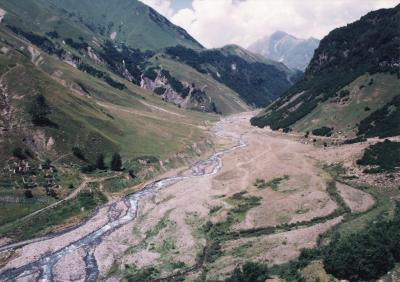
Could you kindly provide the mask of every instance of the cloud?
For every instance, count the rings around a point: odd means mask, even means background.
[[[190,34],[206,47],[218,47],[228,44],[237,44],[246,47],[256,40],[277,30],[281,30],[302,38],[314,37],[322,38],[333,29],[354,21],[370,11],[382,8],[393,7],[400,2],[396,0],[305,0],[301,1],[295,0],[192,0],[191,8],[186,8],[175,11],[171,8],[171,0],[141,0],[146,4],[150,5],[173,22],[187,30]]]
[[[174,12],[171,6],[171,0],[140,0],[140,1],[149,6],[153,8],[159,13],[168,18],[171,18],[174,14]]]

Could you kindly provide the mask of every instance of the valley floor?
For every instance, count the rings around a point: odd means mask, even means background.
[[[364,213],[374,207],[376,199],[368,193],[338,182],[323,167],[322,162],[351,162],[355,153],[363,148],[356,148],[348,156],[299,142],[296,137],[253,127],[248,122],[253,113],[243,113],[225,118],[213,127],[215,149],[216,153],[207,159],[180,173],[146,185],[142,191],[111,202],[101,208],[89,219],[74,229],[27,244],[15,250],[3,248],[2,258],[7,254],[0,276],[1,281],[12,279],[19,281],[29,281],[41,279],[50,279],[61,281],[100,279],[110,281],[133,277],[143,269],[151,269],[159,281],[166,281],[179,273],[189,282],[198,279],[215,280],[224,279],[239,264],[248,261],[266,262],[270,265],[287,263],[298,256],[301,249],[315,247],[320,235],[344,221],[343,204],[337,201],[338,194],[353,213]]]

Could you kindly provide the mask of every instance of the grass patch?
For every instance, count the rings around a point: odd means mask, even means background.
[[[231,226],[242,221],[245,217],[246,213],[252,208],[260,205],[260,200],[261,198],[253,196],[248,196],[246,191],[235,193],[235,194],[225,200],[234,207],[228,211],[226,220],[220,222],[214,223],[207,221],[202,227],[202,232],[205,236],[207,240],[207,250],[206,255],[203,251],[200,256],[199,261],[204,259],[207,263],[211,263],[215,261],[223,255],[221,247],[222,243],[230,232]]]
[[[252,242],[247,242],[237,247],[232,251],[232,255],[239,258],[244,257],[249,248],[251,248],[253,246]]]
[[[127,179],[123,177],[116,177],[114,178],[108,179],[103,182],[104,184],[104,189],[109,192],[113,193],[117,193],[120,192],[129,187],[131,187],[140,183],[140,179]]]
[[[46,206],[47,204],[32,202],[34,203],[1,203],[0,206],[0,226],[12,222],[33,212],[37,210]]]
[[[245,218],[246,213],[252,208],[257,206],[260,205],[260,200],[261,198],[253,196],[243,196],[247,193],[245,192],[238,192],[240,193],[236,193],[231,197],[226,200],[228,203],[234,206],[228,213],[228,220],[232,223],[237,223],[241,221]]]
[[[259,189],[264,189],[268,187],[269,187],[276,191],[282,181],[290,179],[288,175],[285,175],[282,177],[275,178],[269,181],[266,181],[262,179],[256,179],[256,181],[253,185]]]
[[[173,223],[169,220],[169,216],[172,210],[170,210],[165,213],[165,214],[157,224],[152,228],[146,231],[146,240],[150,238],[154,237],[158,235],[160,231],[168,226],[168,224]]]
[[[63,203],[54,208],[43,213],[40,213],[21,222],[17,221],[9,225],[4,226],[0,228],[0,234],[3,236],[11,237],[17,240],[17,241],[24,240],[44,235],[52,230],[54,226],[61,225],[69,219],[76,217],[82,219],[90,214],[98,206],[107,202],[107,198],[102,193],[96,189],[91,189],[91,191],[81,191],[76,198]]]
[[[222,207],[223,206],[213,206],[210,208],[209,215],[211,216],[215,215]]]

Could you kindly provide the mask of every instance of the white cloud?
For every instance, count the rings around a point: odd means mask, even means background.
[[[328,32],[337,27],[343,26],[358,19],[367,12],[381,8],[393,7],[400,2],[396,0],[269,0],[192,0],[192,9],[186,8],[174,12],[171,7],[171,0],[141,0],[167,17],[174,23],[186,29],[194,38],[207,47],[219,47],[226,44],[237,44],[246,47],[256,40],[277,30],[281,30],[292,34],[298,37],[306,38],[312,36],[318,38],[324,37]]]
[[[153,8],[158,12],[168,18],[171,18],[174,14],[174,12],[172,8],[171,7],[171,0],[140,0],[140,1],[149,6]]]

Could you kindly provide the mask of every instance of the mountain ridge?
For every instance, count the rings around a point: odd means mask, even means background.
[[[284,64],[293,69],[297,69],[303,71],[306,67],[311,59],[314,51],[317,47],[319,43],[319,40],[312,37],[305,39],[301,39],[282,31],[277,31],[269,35],[264,37],[251,44],[247,49],[251,51],[259,54],[267,58],[284,63]]]

